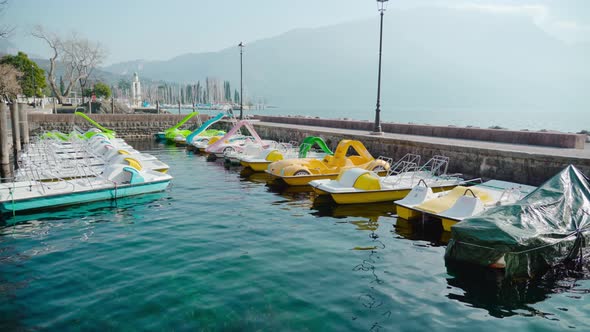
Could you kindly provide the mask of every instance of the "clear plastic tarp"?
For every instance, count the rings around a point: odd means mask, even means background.
[[[445,259],[488,266],[502,260],[505,262],[505,276],[525,276],[532,277],[567,259],[576,259],[581,253],[581,248],[585,247],[590,235],[590,188],[587,178],[571,164],[521,200],[513,204],[495,207],[475,216],[466,219],[452,227],[452,236],[445,254]]]

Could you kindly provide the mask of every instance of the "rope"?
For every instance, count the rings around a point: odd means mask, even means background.
[[[553,246],[567,240],[573,236],[577,237],[586,232],[590,231],[590,226],[582,229],[577,229],[565,237],[558,241],[554,243],[548,244],[533,248],[521,251],[515,252],[506,252],[506,254],[515,254],[517,255],[543,249],[547,247]],[[481,248],[484,249],[495,250],[495,248],[480,245],[461,241],[455,241],[460,244]]]
[[[12,188],[9,188],[9,192],[11,196],[12,204],[12,213],[13,219],[16,215],[15,210],[14,200],[14,196]]]

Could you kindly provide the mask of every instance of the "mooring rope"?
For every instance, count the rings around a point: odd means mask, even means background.
[[[542,249],[548,247],[553,246],[567,240],[573,236],[578,236],[586,232],[590,231],[590,226],[581,229],[577,229],[572,232],[556,242],[525,250],[516,252],[510,251],[505,254],[521,254],[533,251]],[[462,241],[455,241],[459,244],[461,244],[491,250],[495,250],[495,248],[476,244]]]
[[[12,214],[13,218],[14,218],[16,214],[15,211],[14,196],[12,188],[9,188],[9,192],[11,196],[12,206]]]

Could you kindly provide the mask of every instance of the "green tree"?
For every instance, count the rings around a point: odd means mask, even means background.
[[[120,79],[117,85],[118,88],[125,94],[126,91],[130,91],[131,89],[131,83],[128,81],[124,79]]]
[[[11,55],[7,55],[0,59],[0,64],[7,64],[11,65],[23,74],[19,79],[19,84],[24,95],[31,98],[34,95],[38,97],[43,97],[43,89],[46,87],[45,74],[44,70],[38,67],[38,66],[34,61],[30,60],[26,54],[22,52],[18,52],[17,56]]]
[[[224,100],[228,102],[230,102],[232,101],[231,92],[230,82],[228,81],[224,81]]]
[[[93,90],[90,88],[85,88],[82,93],[83,96],[86,97],[91,97],[93,93]]]
[[[111,97],[112,92],[109,86],[106,84],[102,82],[97,82],[94,86],[94,94],[95,94],[97,98],[103,98],[107,99]]]
[[[234,95],[234,103],[238,104],[240,102],[240,98],[239,93],[236,88]]]

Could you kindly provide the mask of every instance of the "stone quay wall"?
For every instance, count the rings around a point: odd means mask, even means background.
[[[310,119],[314,121],[295,124],[304,124],[315,123],[314,129],[283,127],[254,121],[254,126],[261,137],[285,142],[292,141],[301,141],[309,135],[322,137],[331,148],[335,148],[341,139],[356,139],[361,141],[374,156],[384,156],[398,160],[407,153],[414,153],[422,156],[423,162],[435,155],[443,155],[450,158],[449,173],[462,173],[467,178],[497,179],[533,185],[539,185],[568,165],[573,164],[586,174],[590,174],[590,158],[555,156],[548,154],[542,154],[494,149],[481,147],[467,147],[450,144],[422,142],[418,139],[408,140],[380,136],[366,135],[372,128],[372,124],[368,122],[361,129],[345,120]],[[105,127],[116,131],[118,136],[126,139],[143,138],[151,138],[154,133],[165,130],[179,122],[185,115],[157,114],[93,114],[89,116]],[[70,133],[74,124],[84,130],[91,127],[87,121],[71,114],[29,114],[29,124],[32,136],[48,130],[57,130]],[[344,126],[340,121],[346,122],[347,129],[358,129],[363,131],[356,134],[348,132],[339,133],[329,128],[335,123]],[[231,123],[227,121],[221,121],[217,126],[227,130]],[[195,117],[182,127],[186,128],[198,122]],[[207,120],[207,115],[201,114],[202,121]],[[257,117],[262,121],[267,117]],[[326,126],[321,128],[320,123]],[[385,123],[383,129],[387,129]],[[546,135],[551,133],[541,133]]]
[[[341,139],[356,139],[361,141],[373,156],[384,156],[398,160],[408,153],[420,154],[423,162],[435,155],[442,155],[450,158],[448,173],[461,173],[466,178],[496,179],[532,185],[540,185],[570,164],[576,165],[584,174],[590,174],[590,159],[582,158],[534,154],[523,152],[505,151],[473,147],[464,147],[448,144],[437,144],[376,136],[366,134],[355,136],[348,134],[338,134],[318,127],[318,130],[285,128],[274,126],[267,126],[261,123],[255,123],[254,127],[261,137],[286,142],[292,140],[301,141],[308,136],[321,136],[333,150]]]
[[[389,133],[424,136],[477,140],[493,142],[569,148],[583,149],[587,135],[556,132],[536,131],[520,131],[500,129],[487,129],[468,127],[440,126],[392,123],[381,122],[382,131]],[[367,121],[347,120],[327,119],[299,117],[271,116],[256,116],[255,118],[265,122],[283,123],[299,125],[314,126],[370,131],[374,130],[374,123]]]
[[[138,139],[152,137],[154,133],[167,129],[175,125],[184,118],[186,114],[88,114],[88,116],[104,127],[115,131],[118,137],[126,139]],[[28,120],[31,133],[31,137],[38,135],[46,131],[56,130],[61,132],[68,133],[72,131],[75,125],[85,131],[93,126],[88,121],[81,117],[73,114],[40,114],[28,113]],[[188,128],[198,124],[197,117],[195,116],[185,123],[181,128]],[[209,115],[203,114],[198,115],[205,122]]]

